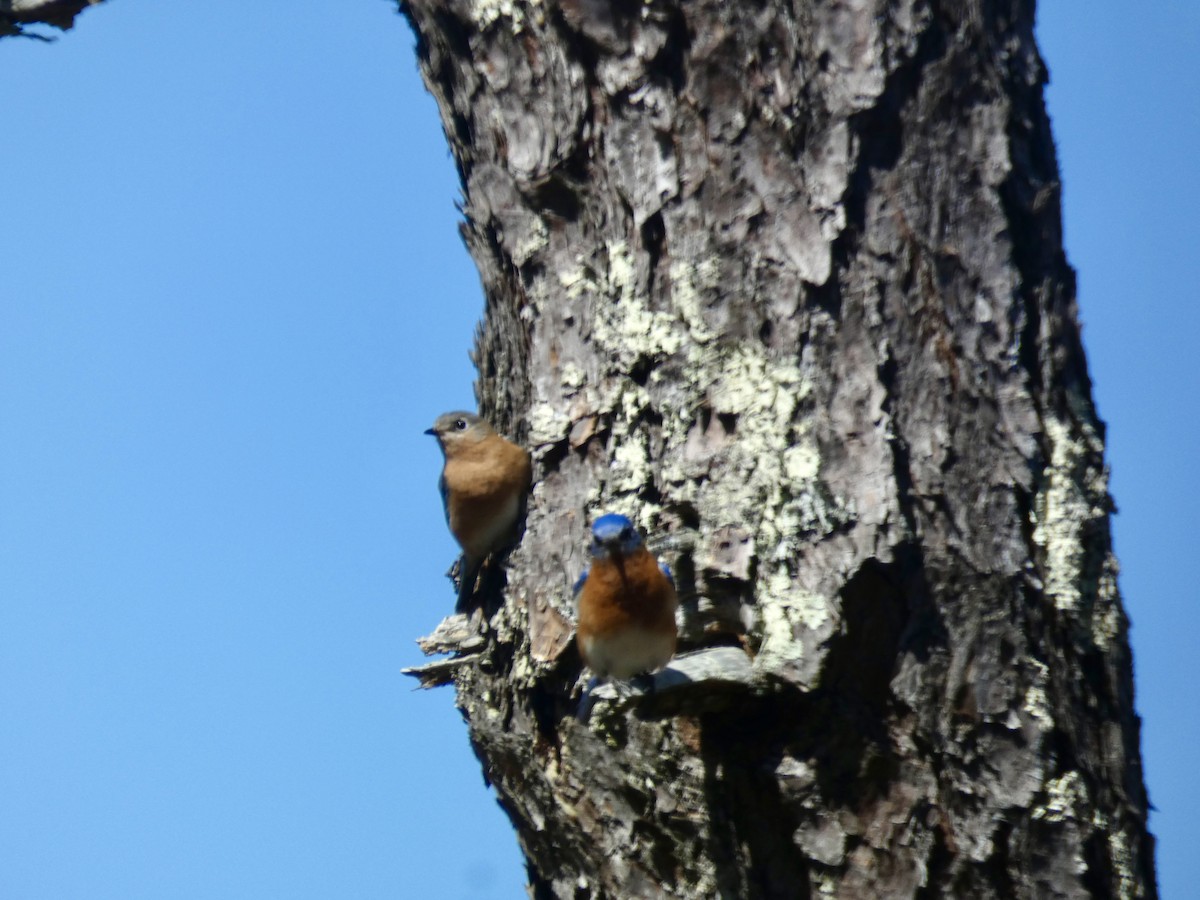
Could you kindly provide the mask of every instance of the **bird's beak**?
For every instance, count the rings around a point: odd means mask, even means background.
[[[436,437],[437,433],[434,428],[430,428],[423,431],[424,434]]]
[[[613,556],[618,557],[622,556],[620,538],[615,537],[602,542],[603,546],[605,546]]]

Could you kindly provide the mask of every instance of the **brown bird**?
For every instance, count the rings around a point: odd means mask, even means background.
[[[449,529],[463,551],[456,611],[465,612],[482,565],[489,555],[503,548],[515,535],[517,525],[524,512],[526,497],[533,476],[529,452],[500,436],[482,417],[467,412],[455,411],[442,414],[425,433],[435,436],[444,455],[444,464],[439,484]]]

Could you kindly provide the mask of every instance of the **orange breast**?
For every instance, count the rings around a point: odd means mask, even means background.
[[[606,636],[631,628],[674,634],[677,599],[675,589],[659,567],[654,557],[643,547],[636,553],[619,561],[609,560],[595,560],[579,595],[579,634],[585,636]]]
[[[448,491],[447,512],[451,531],[468,555],[480,559],[490,553],[513,527],[521,507],[521,501],[531,482],[531,467],[528,453],[495,435],[485,440],[459,448],[445,461],[444,474]]]

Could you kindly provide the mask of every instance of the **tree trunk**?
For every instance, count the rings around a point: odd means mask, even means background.
[[[458,653],[419,672],[429,684],[452,680],[484,770],[518,831],[534,897],[1123,897],[1156,896],[1127,634],[1111,547],[1104,447],[1076,322],[1073,273],[1062,254],[1058,170],[1041,92],[1046,76],[1034,42],[1032,1],[758,0],[405,0],[425,78],[438,103],[464,187],[464,235],[481,272],[488,307],[476,347],[481,411],[534,451],[536,473],[525,535],[506,572],[491,571],[485,616],[449,622],[426,646]],[[675,572],[681,588],[681,657],[649,696],[607,694],[587,726],[574,721],[581,663],[572,644],[571,583],[584,567],[588,522],[603,510],[631,515]]]

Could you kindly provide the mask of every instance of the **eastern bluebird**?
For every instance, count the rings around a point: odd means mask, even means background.
[[[641,536],[628,518],[614,513],[597,518],[592,529],[591,566],[574,586],[578,601],[577,645],[584,662],[595,674],[585,690],[578,714],[580,720],[586,720],[591,706],[591,690],[608,677],[624,680],[659,669],[669,661],[675,652],[677,637],[675,614],[678,601],[675,586],[669,571],[647,550]]]
[[[500,436],[485,420],[469,412],[455,411],[442,414],[425,433],[435,436],[444,455],[444,464],[439,484],[449,529],[463,551],[456,611],[465,613],[481,567],[488,555],[501,548],[512,538],[523,509],[533,473],[528,452]]]

